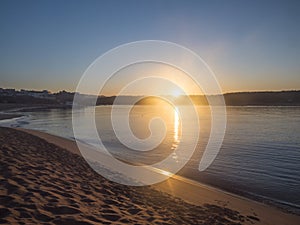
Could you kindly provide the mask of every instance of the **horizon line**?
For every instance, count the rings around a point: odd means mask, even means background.
[[[280,90],[244,90],[228,92],[223,92],[221,95],[235,94],[248,93],[266,93],[285,92],[300,92],[300,89],[282,89]],[[49,94],[56,94],[62,92],[73,93],[75,94],[76,93],[84,95],[94,95],[96,94],[81,93],[64,89],[56,91],[56,92],[46,89],[26,89],[22,88],[4,87],[0,87],[0,89],[14,89],[15,91],[19,91],[23,90],[28,91],[47,91],[51,93]],[[119,95],[113,94],[101,94],[97,96],[100,97],[102,96],[105,97],[126,96],[154,96],[154,95],[134,94]],[[193,93],[195,94],[185,94],[177,96],[210,96],[219,95],[221,94],[211,94],[207,95],[202,93],[197,93],[199,94]],[[172,96],[172,94],[162,94],[159,96]]]

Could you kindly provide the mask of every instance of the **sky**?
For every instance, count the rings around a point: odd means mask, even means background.
[[[0,87],[22,89],[47,89],[53,92],[61,90],[75,91],[78,82],[84,72],[91,63],[100,56],[111,49],[125,43],[142,40],[161,40],[177,43],[194,51],[207,63],[214,72],[223,92],[271,90],[291,90],[300,89],[300,1],[246,1],[242,0],[214,1],[195,1],[141,0],[137,1],[127,0],[123,1],[61,0],[26,1],[0,0],[0,70],[1,80]]]

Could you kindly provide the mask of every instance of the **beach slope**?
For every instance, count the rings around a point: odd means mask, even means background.
[[[24,131],[7,128],[0,128],[0,178],[1,182],[0,191],[0,224],[38,224],[42,223],[53,224],[123,224],[127,223],[134,224],[297,224],[299,217],[294,215],[286,214],[278,210],[244,199],[239,199],[238,203],[243,205],[239,211],[233,199],[238,197],[228,195],[213,189],[197,186],[186,181],[174,178],[155,186],[149,187],[130,187],[117,184],[107,180],[94,172],[80,155],[75,143],[69,140],[35,131]],[[278,213],[284,222],[272,219],[275,215],[269,215],[269,221],[265,218],[264,214],[255,210],[263,210],[271,208],[264,213]],[[202,196],[196,197],[200,191]],[[218,194],[214,200],[214,194]]]

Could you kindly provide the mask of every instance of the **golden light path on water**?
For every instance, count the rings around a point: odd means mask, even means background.
[[[173,132],[174,132],[173,138],[174,143],[172,144],[172,148],[174,151],[177,147],[180,141],[179,132],[180,120],[178,111],[178,107],[174,107],[174,120],[173,125],[174,123],[174,128]],[[176,153],[174,152],[172,153],[172,157],[176,162],[177,164],[178,162],[178,157]]]
[[[176,106],[174,109],[174,142],[179,142],[179,125],[180,121],[179,120],[178,109]]]

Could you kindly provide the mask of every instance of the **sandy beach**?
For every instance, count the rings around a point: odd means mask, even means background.
[[[111,182],[94,172],[80,155],[75,142],[55,136],[36,131],[28,131],[5,128],[0,128],[0,150],[1,158],[0,177],[1,181],[0,192],[0,224],[7,224],[133,224],[274,224],[299,224],[300,216],[288,214],[270,206],[243,198],[176,176],[164,182],[149,187],[130,187]]]

